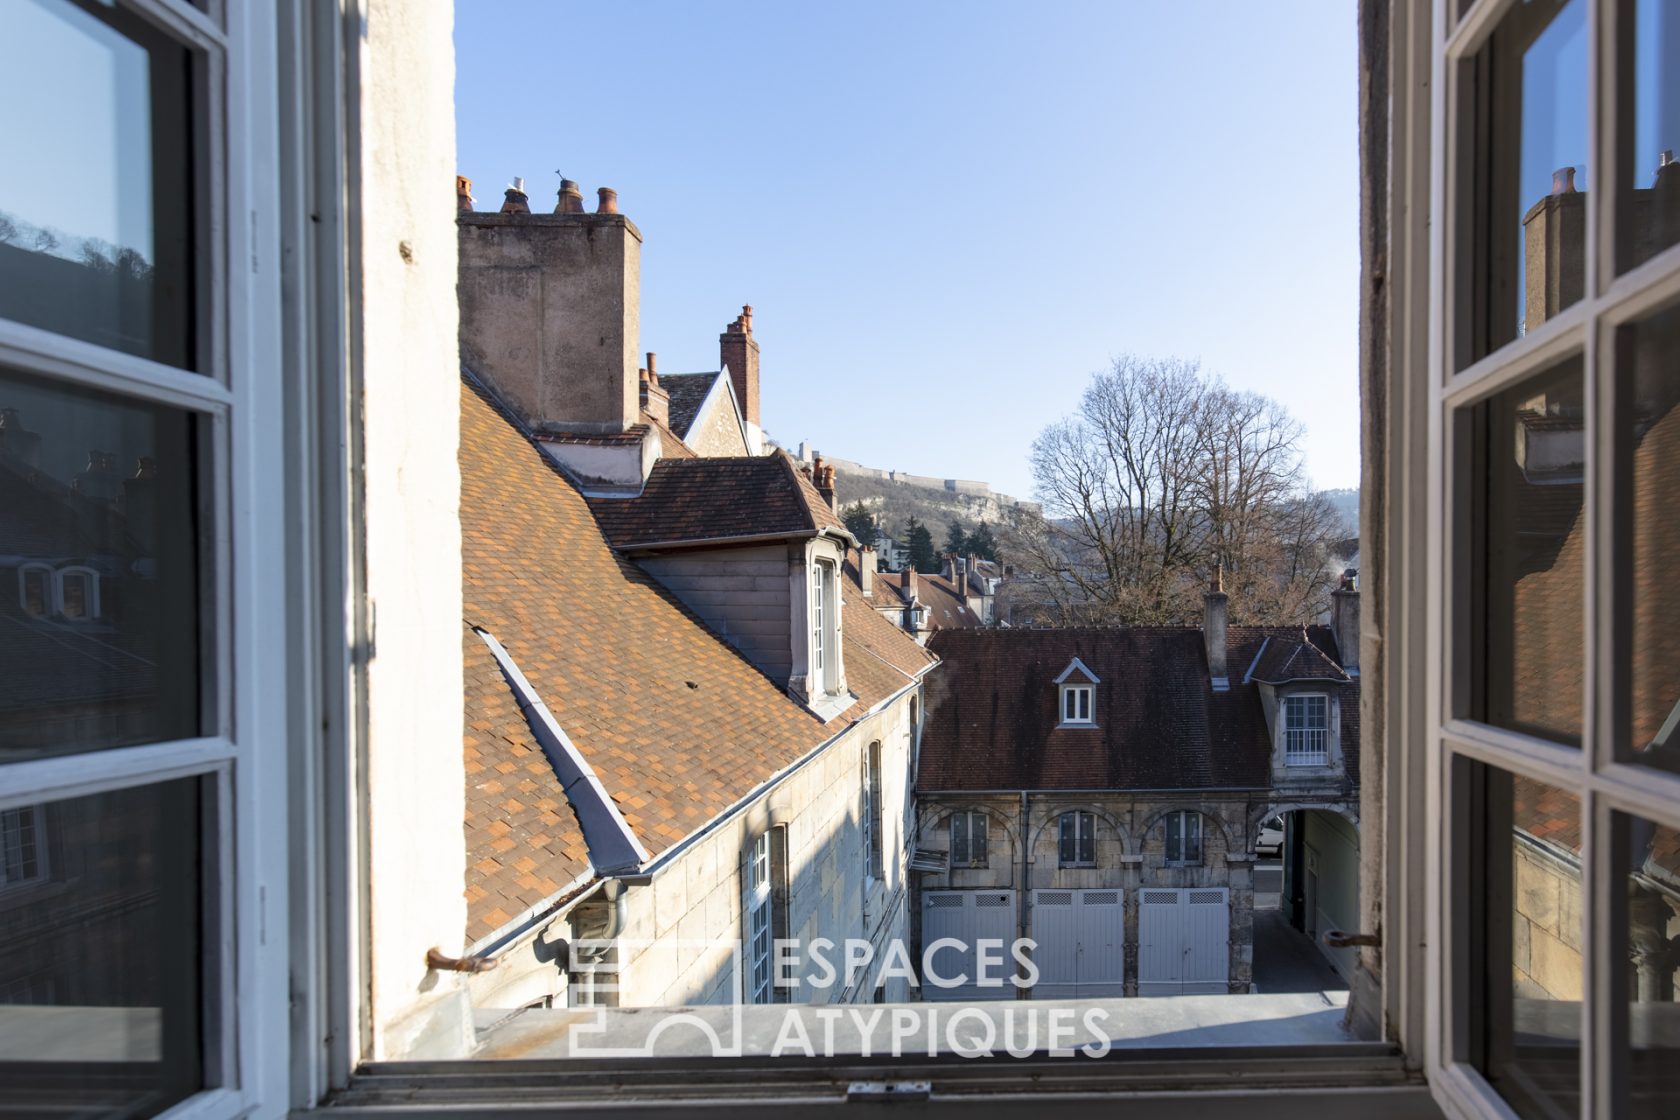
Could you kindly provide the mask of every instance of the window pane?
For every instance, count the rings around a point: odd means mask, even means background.
[[[1680,71],[1673,63],[1680,55],[1680,4],[1670,0],[1638,0],[1634,6],[1633,111],[1633,140],[1627,178],[1631,185],[1632,259],[1625,266],[1637,265],[1680,240],[1680,165],[1675,164],[1675,153],[1680,150]]]
[[[149,1117],[203,1086],[200,1010],[203,997],[200,888],[202,869],[199,781],[184,780],[0,812],[0,845],[4,858],[0,895],[0,935],[8,948],[0,957],[0,1085],[5,1086],[4,1111],[20,1115],[101,1113]]]
[[[6,35],[0,37],[0,167],[0,316],[177,366],[192,368],[192,210],[188,52],[136,16],[111,5],[77,5],[64,0],[24,0],[8,6]]]
[[[1629,974],[1627,1004],[1627,1040],[1631,1049],[1629,1090],[1632,1116],[1652,1120],[1680,1115],[1680,1004],[1676,1001],[1680,959],[1675,947],[1680,937],[1680,831],[1633,817],[1617,816],[1618,825],[1626,832],[1628,843],[1627,918]]]
[[[1579,800],[1571,793],[1493,768],[1471,766],[1473,838],[1467,860],[1468,897],[1481,903],[1464,917],[1472,921],[1470,976],[1483,982],[1475,1014],[1476,1063],[1518,1114],[1529,1118],[1578,1114],[1582,976],[1581,817]]]
[[[0,369],[0,582],[0,761],[193,736],[200,730],[198,571],[194,421],[186,412],[22,377]],[[41,571],[58,574],[57,582],[36,578]]]
[[[1619,380],[1627,400],[1618,437],[1617,491],[1629,493],[1631,542],[1616,550],[1619,585],[1631,594],[1631,726],[1627,740],[1634,752],[1630,760],[1680,772],[1680,578],[1674,568],[1680,553],[1680,390],[1680,309],[1672,309],[1629,328],[1628,343],[1619,350],[1632,369]]]
[[[1580,359],[1575,357],[1508,390],[1477,408],[1475,470],[1480,477],[1473,508],[1476,601],[1471,610],[1481,635],[1471,635],[1470,647],[1485,660],[1473,670],[1472,718],[1572,745],[1579,745],[1583,682],[1585,424]]]
[[[1584,280],[1587,167],[1587,41],[1585,0],[1560,5],[1548,0],[1528,0],[1513,5],[1474,62],[1473,102],[1475,149],[1469,158],[1474,202],[1460,236],[1467,313],[1456,351],[1459,369],[1538,326],[1581,298]]]

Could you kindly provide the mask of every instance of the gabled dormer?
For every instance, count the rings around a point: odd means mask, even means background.
[[[1097,726],[1096,689],[1101,682],[1094,672],[1076,656],[1054,680],[1058,690],[1057,726],[1063,728],[1091,728]]]
[[[1342,727],[1344,702],[1357,703],[1357,690],[1349,673],[1303,631],[1280,631],[1263,638],[1244,675],[1242,684],[1255,686],[1263,707],[1270,742],[1274,785],[1340,783],[1347,770],[1342,748]]]

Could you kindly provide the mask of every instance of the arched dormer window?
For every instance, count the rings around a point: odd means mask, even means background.
[[[1054,681],[1059,690],[1058,699],[1058,726],[1086,727],[1094,726],[1096,722],[1095,701],[1095,687],[1101,681],[1077,656]]]
[[[50,565],[39,563],[27,563],[19,566],[18,573],[20,607],[30,617],[47,617],[54,613],[54,573]]]
[[[85,621],[99,618],[101,614],[99,576],[94,569],[83,566],[73,566],[60,569],[54,574],[57,612],[68,621]]]

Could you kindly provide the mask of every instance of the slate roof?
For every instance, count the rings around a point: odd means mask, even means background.
[[[466,762],[467,940],[478,943],[591,871],[578,821],[488,649],[470,628],[480,626],[500,640],[595,772],[641,843],[656,856],[733,804],[741,795],[844,729],[846,722],[823,723],[734,650],[646,573],[610,546],[588,502],[487,394],[463,382],[460,448],[465,677],[464,750]],[[924,650],[861,604],[861,593],[848,578],[843,591],[842,623],[847,679],[857,701],[842,718],[849,722],[909,684],[932,660]],[[663,508],[680,517],[680,502]]]
[[[699,373],[659,375],[659,386],[667,392],[670,398],[669,419],[670,427],[681,436],[686,437],[698,415],[702,405],[723,373],[719,370]]]
[[[603,531],[616,549],[629,549],[654,544],[691,544],[758,536],[812,536],[824,531],[849,540],[844,524],[784,451],[778,450],[768,456],[679,459],[663,459],[655,464],[639,496],[632,498],[601,498],[589,500]]]
[[[936,632],[928,646],[943,664],[927,681],[918,791],[926,792],[965,790],[1186,789],[1250,789],[1270,786],[1272,752],[1258,686],[1233,683],[1229,691],[1213,692],[1200,628],[1139,628],[961,629]],[[1095,729],[1058,727],[1055,679],[1076,656],[1097,675]],[[1329,638],[1325,629],[1230,627],[1227,656],[1236,665],[1252,659],[1268,639]],[[1344,690],[1341,711],[1342,745],[1351,783],[1357,783],[1358,685],[1345,679],[1325,685]],[[1335,657],[1333,641],[1322,652]]]
[[[1291,635],[1269,635],[1263,639],[1259,650],[1242,673],[1244,683],[1255,682],[1278,684],[1308,680],[1346,681],[1350,678],[1337,662],[1330,659],[1319,647],[1308,640],[1303,629]],[[1228,650],[1227,669],[1236,668],[1231,665]]]

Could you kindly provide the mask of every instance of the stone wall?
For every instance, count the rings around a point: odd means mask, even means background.
[[[744,440],[740,419],[728,394],[721,394],[713,401],[708,414],[698,419],[683,441],[703,457],[745,456],[752,453]]]
[[[1579,866],[1545,847],[1518,837],[1513,854],[1515,913],[1513,920],[1513,985],[1516,998],[1580,1001],[1582,994],[1582,904]]]

